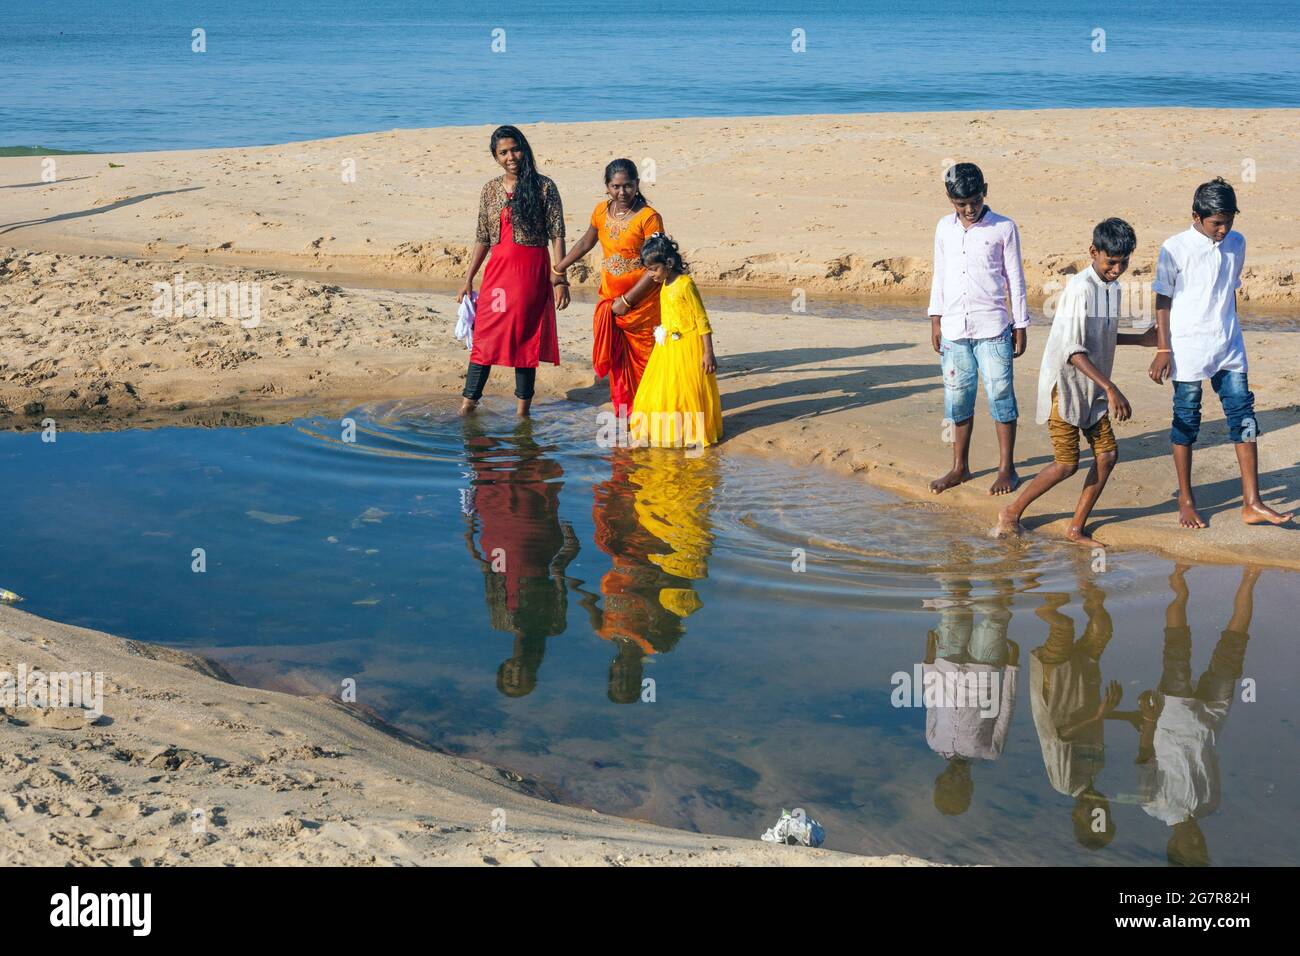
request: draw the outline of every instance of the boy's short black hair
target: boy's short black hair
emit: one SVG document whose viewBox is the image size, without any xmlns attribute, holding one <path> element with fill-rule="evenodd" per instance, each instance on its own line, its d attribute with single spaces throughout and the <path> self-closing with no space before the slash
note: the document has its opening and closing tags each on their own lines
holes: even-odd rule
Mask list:
<svg viewBox="0 0 1300 956">
<path fill-rule="evenodd" d="M 1136 247 L 1137 239 L 1133 226 L 1118 217 L 1110 217 L 1097 224 L 1092 235 L 1092 245 L 1099 251 L 1111 256 L 1130 256 Z"/>
<path fill-rule="evenodd" d="M 952 199 L 966 199 L 983 194 L 987 188 L 982 172 L 978 166 L 972 163 L 961 162 L 953 165 L 945 171 L 944 178 L 947 195 Z"/>
<path fill-rule="evenodd" d="M 1231 185 L 1221 177 L 1217 177 L 1213 180 L 1202 184 L 1195 191 L 1192 210 L 1195 215 L 1201 219 L 1218 214 L 1235 215 L 1239 212 L 1235 191 Z"/>
</svg>

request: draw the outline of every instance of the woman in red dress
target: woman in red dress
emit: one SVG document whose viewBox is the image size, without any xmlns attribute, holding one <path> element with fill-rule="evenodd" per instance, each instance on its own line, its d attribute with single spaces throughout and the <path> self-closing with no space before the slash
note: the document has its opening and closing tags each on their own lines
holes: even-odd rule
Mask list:
<svg viewBox="0 0 1300 956">
<path fill-rule="evenodd" d="M 485 184 L 481 196 L 475 243 L 466 280 L 456 300 L 472 294 L 474 278 L 491 250 L 477 304 L 470 361 L 460 412 L 464 414 L 476 408 L 493 365 L 515 368 L 517 411 L 522 418 L 528 416 L 535 385 L 536 370 L 541 361 L 559 365 L 558 339 L 555 310 L 567 307 L 570 298 L 566 278 L 553 272 L 551 264 L 565 258 L 565 233 L 560 193 L 552 180 L 538 173 L 532 151 L 522 132 L 513 126 L 500 126 L 491 134 L 490 151 L 505 173 Z"/>
</svg>

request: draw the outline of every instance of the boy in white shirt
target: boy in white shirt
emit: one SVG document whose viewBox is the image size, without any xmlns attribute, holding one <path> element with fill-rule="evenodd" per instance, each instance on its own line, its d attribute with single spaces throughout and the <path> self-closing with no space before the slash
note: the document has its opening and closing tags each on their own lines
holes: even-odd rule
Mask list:
<svg viewBox="0 0 1300 956">
<path fill-rule="evenodd" d="M 953 430 L 954 457 L 952 470 L 929 484 L 936 495 L 971 479 L 968 460 L 978 382 L 982 379 L 999 441 L 999 468 L 989 493 L 995 495 L 1012 493 L 1020 482 L 1014 468 L 1014 451 L 1018 414 L 1011 363 L 1025 352 L 1029 320 L 1018 230 L 1013 221 L 992 211 L 985 203 L 988 188 L 980 168 L 972 163 L 957 163 L 945 172 L 945 189 L 955 212 L 942 218 L 936 227 L 930 315 L 932 346 L 940 356 L 945 388 L 945 424 Z"/>
<path fill-rule="evenodd" d="M 1167 240 L 1160 250 L 1155 281 L 1158 352 L 1149 369 L 1150 378 L 1159 384 L 1172 377 L 1174 389 L 1171 440 L 1179 487 L 1179 523 L 1187 529 L 1208 527 L 1196 509 L 1191 478 L 1192 449 L 1199 432 L 1203 380 L 1208 378 L 1222 405 L 1235 449 L 1242 480 L 1244 523 L 1284 525 L 1293 514 L 1281 514 L 1266 506 L 1259 497 L 1257 439 L 1259 429 L 1247 377 L 1247 360 L 1236 308 L 1236 290 L 1240 287 L 1245 255 L 1245 237 L 1231 229 L 1238 210 L 1234 188 L 1220 177 L 1199 186 L 1194 195 L 1191 227 Z"/>
</svg>

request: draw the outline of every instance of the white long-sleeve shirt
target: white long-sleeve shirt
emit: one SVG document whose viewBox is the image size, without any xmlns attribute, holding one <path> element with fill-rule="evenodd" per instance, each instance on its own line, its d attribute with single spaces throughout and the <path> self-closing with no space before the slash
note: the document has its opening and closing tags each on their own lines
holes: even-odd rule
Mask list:
<svg viewBox="0 0 1300 956">
<path fill-rule="evenodd" d="M 1000 335 L 1010 323 L 1014 328 L 1028 328 L 1029 320 L 1018 230 L 1015 222 L 986 208 L 982 218 L 967 229 L 955 212 L 939 220 L 935 234 L 933 275 L 929 315 L 940 315 L 942 334 L 950 340 L 991 338 Z"/>
<path fill-rule="evenodd" d="M 923 676 L 935 672 L 936 678 L 924 677 L 927 681 L 936 679 L 943 690 L 937 706 L 930 706 L 927 699 L 926 740 L 931 749 L 947 758 L 956 755 L 971 759 L 995 760 L 1002 754 L 1010 727 L 1017 692 L 1018 666 L 997 667 L 974 663 L 958 664 L 940 657 L 932 664 L 922 664 Z M 956 683 L 964 683 L 981 672 L 983 680 L 998 683 L 998 705 L 996 714 L 989 715 L 977 704 L 963 698 Z"/>
</svg>

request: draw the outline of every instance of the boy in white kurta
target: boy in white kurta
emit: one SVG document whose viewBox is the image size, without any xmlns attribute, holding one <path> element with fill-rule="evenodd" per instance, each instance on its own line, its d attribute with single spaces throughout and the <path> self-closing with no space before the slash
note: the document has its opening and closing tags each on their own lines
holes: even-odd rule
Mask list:
<svg viewBox="0 0 1300 956">
<path fill-rule="evenodd" d="M 1235 449 L 1242 481 L 1243 519 L 1246 524 L 1285 524 L 1293 515 L 1281 514 L 1266 506 L 1259 497 L 1257 441 L 1260 432 L 1247 375 L 1247 359 L 1235 302 L 1245 260 L 1245 239 L 1231 228 L 1239 211 L 1234 189 L 1220 177 L 1199 186 L 1194 194 L 1191 227 L 1167 240 L 1160 250 L 1155 281 L 1158 350 L 1148 373 L 1157 384 L 1173 378 L 1173 420 L 1170 434 L 1179 487 L 1179 523 L 1186 528 L 1200 529 L 1208 526 L 1196 509 L 1191 478 L 1192 448 L 1199 434 L 1203 380 L 1208 379 L 1221 402 Z"/>
<path fill-rule="evenodd" d="M 1154 345 L 1154 333 L 1119 333 L 1122 307 L 1118 278 L 1126 271 L 1137 241 L 1133 227 L 1119 218 L 1108 218 L 1095 227 L 1089 251 L 1091 264 L 1071 279 L 1059 297 L 1040 369 L 1037 422 L 1049 426 L 1055 460 L 1036 475 L 1013 503 L 1001 510 L 995 535 L 1001 537 L 1021 533 L 1020 519 L 1030 504 L 1076 472 L 1079 464 L 1079 434 L 1082 430 L 1091 447 L 1094 459 L 1066 534 L 1067 539 L 1090 548 L 1100 545 L 1085 532 L 1086 523 L 1119 457 L 1109 416 L 1123 422 L 1131 416 L 1130 403 L 1110 379 L 1117 345 Z"/>
</svg>

